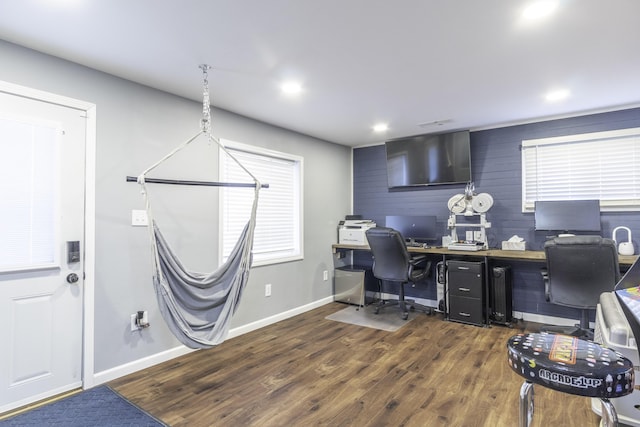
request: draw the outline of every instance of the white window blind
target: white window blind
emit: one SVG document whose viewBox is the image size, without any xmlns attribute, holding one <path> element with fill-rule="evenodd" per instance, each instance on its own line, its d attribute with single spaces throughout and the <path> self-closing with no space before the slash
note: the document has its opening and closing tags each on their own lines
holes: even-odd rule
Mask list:
<svg viewBox="0 0 640 427">
<path fill-rule="evenodd" d="M 269 188 L 260 191 L 253 250 L 253 266 L 302 258 L 302 210 L 301 206 L 302 174 L 302 161 L 299 157 L 228 141 L 222 141 L 234 157 L 263 183 L 269 184 Z M 226 187 L 222 189 L 221 206 L 222 259 L 227 259 L 250 215 L 254 189 Z M 250 178 L 232 159 L 221 150 L 220 155 L 220 168 L 221 180 L 227 182 L 252 182 Z"/>
<path fill-rule="evenodd" d="M 60 131 L 58 126 L 24 118 L 0 117 L 0 271 L 17 271 L 53 267 L 58 264 L 58 219 L 58 195 L 59 143 Z"/>
<path fill-rule="evenodd" d="M 599 199 L 602 210 L 615 211 L 640 210 L 640 128 L 629 129 L 523 141 L 522 146 L 522 204 L 523 212 L 532 211 L 536 200 L 576 200 Z"/>
</svg>

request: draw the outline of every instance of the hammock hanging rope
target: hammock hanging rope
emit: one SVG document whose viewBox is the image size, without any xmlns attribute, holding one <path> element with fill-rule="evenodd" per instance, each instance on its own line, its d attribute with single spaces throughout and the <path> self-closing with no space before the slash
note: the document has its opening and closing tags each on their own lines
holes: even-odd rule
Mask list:
<svg viewBox="0 0 640 427">
<path fill-rule="evenodd" d="M 203 105 L 203 119 L 200 131 L 144 171 L 136 179 L 141 186 L 149 222 L 149 234 L 152 251 L 153 283 L 161 314 L 171 331 L 181 343 L 191 348 L 209 348 L 223 342 L 227 336 L 231 318 L 237 308 L 242 292 L 248 281 L 251 264 L 251 256 L 259 195 L 262 185 L 257 178 L 242 165 L 211 132 L 209 99 L 207 75 L 209 65 L 200 65 L 204 78 Z M 238 164 L 254 181 L 254 197 L 250 218 L 226 261 L 215 272 L 205 273 L 188 271 L 168 244 L 153 217 L 145 178 L 148 173 L 186 147 L 203 134 L 211 142 L 215 142 L 221 150 Z M 226 183 L 226 186 L 248 186 L 245 184 L 235 185 Z"/>
</svg>

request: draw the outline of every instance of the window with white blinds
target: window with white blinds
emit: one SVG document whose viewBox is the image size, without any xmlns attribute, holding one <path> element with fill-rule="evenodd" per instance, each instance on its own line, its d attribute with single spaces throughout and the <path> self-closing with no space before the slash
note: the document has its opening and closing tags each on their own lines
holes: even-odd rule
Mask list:
<svg viewBox="0 0 640 427">
<path fill-rule="evenodd" d="M 227 150 L 263 184 L 269 184 L 269 188 L 260 190 L 253 250 L 253 265 L 263 265 L 272 263 L 289 261 L 302 258 L 302 171 L 303 161 L 300 157 L 228 141 L 223 141 Z M 224 187 L 221 196 L 221 216 L 222 256 L 226 260 L 250 216 L 254 190 L 250 188 L 242 188 Z M 221 180 L 227 182 L 253 182 L 245 171 L 232 159 L 221 150 L 220 155 L 220 172 Z"/>
<path fill-rule="evenodd" d="M 59 263 L 58 257 L 59 223 L 58 219 L 59 205 L 59 146 L 60 129 L 58 124 L 44 123 L 36 119 L 22 118 L 0 117 L 0 272 L 20 271 L 56 267 Z"/>
<path fill-rule="evenodd" d="M 577 200 L 596 199 L 600 200 L 601 209 L 607 211 L 623 211 L 640 210 L 640 128 L 620 130 L 522 141 L 522 212 L 533 212 L 535 200 Z"/>
</svg>

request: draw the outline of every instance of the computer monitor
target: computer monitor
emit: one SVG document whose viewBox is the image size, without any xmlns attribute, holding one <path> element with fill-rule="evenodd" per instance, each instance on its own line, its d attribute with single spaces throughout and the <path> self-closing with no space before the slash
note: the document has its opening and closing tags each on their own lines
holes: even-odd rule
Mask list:
<svg viewBox="0 0 640 427">
<path fill-rule="evenodd" d="M 436 225 L 436 216 L 411 216 L 401 215 L 399 216 L 386 216 L 386 220 L 385 225 L 398 231 L 402 234 L 405 239 L 411 243 L 436 241 L 438 239 Z"/>
<path fill-rule="evenodd" d="M 564 200 L 562 201 L 535 201 L 535 230 L 540 231 L 548 231 L 571 232 L 575 231 L 596 232 L 601 231 L 600 210 L 599 200 Z"/>
</svg>

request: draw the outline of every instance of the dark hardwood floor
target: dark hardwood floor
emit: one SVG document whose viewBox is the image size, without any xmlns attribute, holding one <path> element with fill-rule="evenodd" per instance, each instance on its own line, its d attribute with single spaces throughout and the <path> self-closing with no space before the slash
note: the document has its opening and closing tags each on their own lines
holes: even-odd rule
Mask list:
<svg viewBox="0 0 640 427">
<path fill-rule="evenodd" d="M 428 316 L 421 313 L 396 332 L 388 332 L 326 320 L 326 316 L 347 306 L 337 303 L 332 303 L 317 309 L 227 341 L 212 349 L 198 351 L 113 381 L 109 385 L 136 404 L 172 426 L 518 426 L 518 397 L 522 379 L 507 366 L 506 339 L 525 328 L 522 324 L 512 329 L 500 326 L 485 328 L 444 321 L 440 315 Z M 589 399 L 556 392 L 537 386 L 536 391 L 534 426 L 597 426 L 600 418 L 591 412 Z"/>
</svg>

